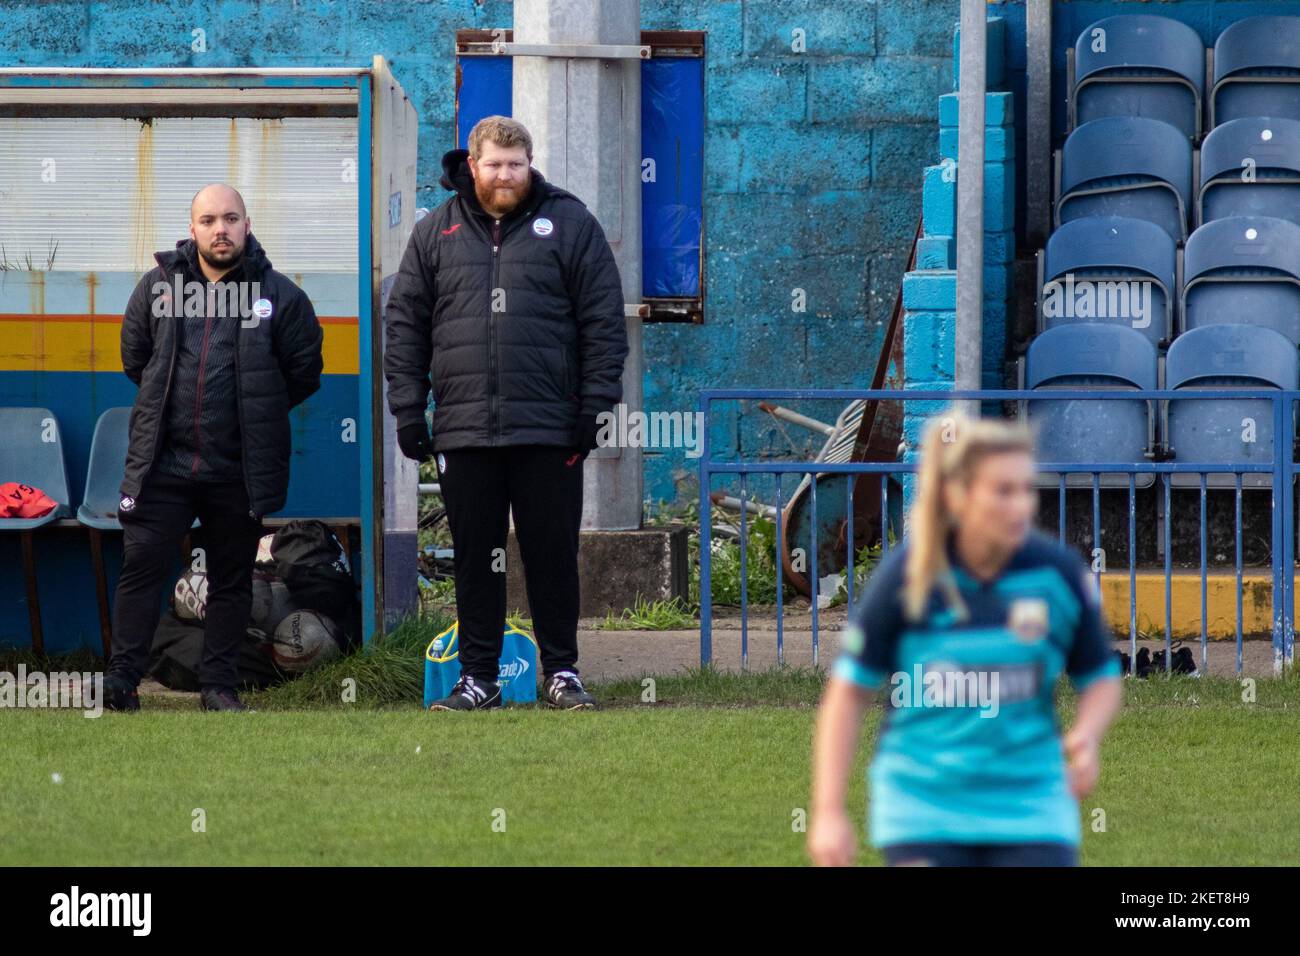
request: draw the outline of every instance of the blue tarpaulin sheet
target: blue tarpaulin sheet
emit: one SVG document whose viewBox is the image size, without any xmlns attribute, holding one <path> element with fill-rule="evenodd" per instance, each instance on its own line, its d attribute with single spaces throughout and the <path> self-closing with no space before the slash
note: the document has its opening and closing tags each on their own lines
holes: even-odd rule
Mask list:
<svg viewBox="0 0 1300 956">
<path fill-rule="evenodd" d="M 643 294 L 648 297 L 700 297 L 702 218 L 704 109 L 703 60 L 692 57 L 668 57 L 642 62 L 642 159 L 653 159 L 653 178 L 647 176 L 643 165 L 642 217 L 643 221 Z M 512 61 L 507 57 L 460 57 L 461 82 L 457 105 L 457 145 L 467 149 L 468 134 L 476 122 L 488 115 L 512 115 Z"/>
</svg>

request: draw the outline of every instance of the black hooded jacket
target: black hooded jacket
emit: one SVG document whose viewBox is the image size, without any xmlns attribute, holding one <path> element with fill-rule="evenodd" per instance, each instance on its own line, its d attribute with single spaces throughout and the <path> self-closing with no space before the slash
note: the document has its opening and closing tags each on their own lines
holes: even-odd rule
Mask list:
<svg viewBox="0 0 1300 956">
<path fill-rule="evenodd" d="M 124 497 L 138 498 L 149 473 L 157 467 L 198 480 L 243 479 L 253 515 L 260 517 L 283 508 L 286 499 L 291 448 L 289 411 L 320 388 L 323 333 L 308 296 L 287 277 L 273 270 L 261 245 L 250 233 L 241 265 L 221 281 L 237 285 L 245 307 L 256 306 L 253 315 L 243 318 L 229 299 L 220 305 L 225 314 L 208 318 L 220 304 L 208 296 L 193 239 L 178 242 L 175 249 L 154 254 L 158 265 L 143 276 L 130 297 L 122 322 L 121 351 L 124 372 L 139 388 L 130 418 L 126 470 L 120 490 Z M 185 317 L 186 282 L 201 283 L 203 316 Z M 176 302 L 178 276 L 182 299 Z"/>
<path fill-rule="evenodd" d="M 431 433 L 437 450 L 531 444 L 571 446 L 578 417 L 612 409 L 622 398 L 621 378 L 628 347 L 621 281 L 614 257 L 600 224 L 575 195 L 551 184 L 533 168 L 529 196 L 498 221 L 479 205 L 463 148 L 444 154 L 442 185 L 456 193 L 415 225 L 386 303 L 384 363 L 389 407 L 399 427 L 424 421 L 431 386 L 435 404 Z"/>
<path fill-rule="evenodd" d="M 177 317 L 174 327 L 177 337 L 177 355 L 172 390 L 167 400 L 167 417 L 155 466 L 157 470 L 194 481 L 242 481 L 242 451 L 235 390 L 234 350 L 239 323 L 222 319 L 217 308 L 207 308 L 205 298 L 203 311 Z M 191 241 L 174 262 L 183 269 L 184 281 L 207 282 L 197 261 L 197 251 Z M 247 258 L 222 278 L 222 283 L 243 281 L 246 271 Z"/>
</svg>

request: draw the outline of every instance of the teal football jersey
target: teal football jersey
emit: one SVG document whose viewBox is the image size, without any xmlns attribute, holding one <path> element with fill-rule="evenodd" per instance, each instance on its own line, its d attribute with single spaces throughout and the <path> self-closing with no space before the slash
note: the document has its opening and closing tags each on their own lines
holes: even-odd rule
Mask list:
<svg viewBox="0 0 1300 956">
<path fill-rule="evenodd" d="M 1079 807 L 1069 791 L 1054 698 L 1055 684 L 1064 672 L 1078 691 L 1098 679 L 1121 676 L 1093 576 L 1080 557 L 1035 528 L 996 578 L 984 583 L 960 567 L 950 536 L 947 546 L 952 573 L 970 615 L 959 621 L 935 587 L 922 622 L 905 621 L 902 602 L 907 543 L 893 549 L 879 564 L 850 613 L 832 675 L 881 693 L 886 711 L 869 771 L 871 842 L 877 846 L 914 842 L 992 843 L 1058 841 L 1080 843 Z"/>
</svg>

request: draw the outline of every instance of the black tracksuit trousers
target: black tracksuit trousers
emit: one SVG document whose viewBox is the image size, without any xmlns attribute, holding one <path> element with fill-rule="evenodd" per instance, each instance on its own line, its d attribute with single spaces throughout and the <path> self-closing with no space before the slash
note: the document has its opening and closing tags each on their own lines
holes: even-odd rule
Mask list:
<svg viewBox="0 0 1300 956">
<path fill-rule="evenodd" d="M 208 585 L 203 658 L 199 669 L 202 687 L 235 688 L 237 681 L 237 663 L 251 612 L 253 569 L 263 523 L 249 516 L 249 500 L 243 482 L 206 482 L 189 480 L 155 471 L 149 475 L 130 512 L 118 511 L 124 534 L 124 562 L 117 586 L 113 614 L 112 654 L 108 671 L 136 685 L 148 670 L 153 637 L 159 623 L 163 588 L 173 583 L 169 574 L 181 543 L 196 515 L 199 519 Z"/>
<path fill-rule="evenodd" d="M 497 681 L 506 613 L 505 551 L 511 510 L 524 568 L 526 587 L 543 676 L 563 670 L 576 671 L 579 600 L 578 556 L 583 486 L 583 457 L 569 447 L 524 445 L 496 448 L 468 448 L 443 451 L 437 456 L 441 488 L 453 539 L 459 654 L 462 673 L 484 681 Z"/>
</svg>

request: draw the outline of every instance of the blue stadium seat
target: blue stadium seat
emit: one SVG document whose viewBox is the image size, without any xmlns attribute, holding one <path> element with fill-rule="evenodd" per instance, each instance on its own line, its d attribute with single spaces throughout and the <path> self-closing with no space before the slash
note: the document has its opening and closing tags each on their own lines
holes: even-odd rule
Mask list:
<svg viewBox="0 0 1300 956">
<path fill-rule="evenodd" d="M 1055 226 L 1087 216 L 1119 216 L 1149 220 L 1164 228 L 1177 243 L 1187 236 L 1187 217 L 1192 205 L 1192 144 L 1182 132 L 1166 122 L 1140 117 L 1107 117 L 1081 125 L 1068 136 L 1061 153 L 1058 197 L 1055 209 Z"/>
<path fill-rule="evenodd" d="M 1300 119 L 1300 17 L 1267 15 L 1245 18 L 1223 29 L 1214 46 L 1213 84 L 1209 100 L 1211 127 L 1230 120 L 1255 116 Z"/>
<path fill-rule="evenodd" d="M 1165 369 L 1167 389 L 1295 389 L 1300 386 L 1300 358 L 1294 345 L 1278 332 L 1255 325 L 1223 324 L 1194 328 L 1177 337 L 1168 350 Z M 1187 463 L 1241 464 L 1272 464 L 1274 453 L 1273 403 L 1267 399 L 1217 399 L 1170 400 L 1163 402 L 1167 441 L 1175 460 Z M 1270 487 L 1270 473 L 1242 473 L 1242 487 Z M 1207 474 L 1207 487 L 1236 487 L 1233 473 Z M 1199 486 L 1199 474 L 1174 474 L 1171 479 L 1174 486 Z"/>
<path fill-rule="evenodd" d="M 1040 261 L 1039 331 L 1075 322 L 1117 323 L 1138 330 L 1158 348 L 1172 338 L 1178 252 L 1173 238 L 1161 227 L 1145 220 L 1107 216 L 1074 219 L 1051 233 Z"/>
<path fill-rule="evenodd" d="M 100 415 L 93 433 L 83 499 L 75 517 L 89 532 L 92 566 L 95 579 L 103 655 L 108 658 L 111 652 L 111 619 L 102 536 L 104 531 L 121 531 L 117 514 L 129 442 L 129 424 L 132 407 L 109 408 Z M 191 527 L 196 528 L 200 524 L 196 518 Z"/>
<path fill-rule="evenodd" d="M 1289 339 L 1293 352 L 1300 343 L 1300 224 L 1272 217 L 1257 216 L 1216 219 L 1201 226 L 1189 237 L 1184 254 L 1184 275 L 1181 296 L 1181 328 L 1185 331 L 1215 325 L 1253 325 L 1272 329 Z"/>
<path fill-rule="evenodd" d="M 121 526 L 116 517 L 124 471 L 129 437 L 128 428 L 131 410 L 130 406 L 107 409 L 100 417 L 96 424 L 92 439 L 83 503 L 78 508 L 77 519 L 82 525 L 99 530 L 120 530 Z"/>
<path fill-rule="evenodd" d="M 9 407 L 0 409 L 0 483 L 14 481 L 39 489 L 58 504 L 50 513 L 36 518 L 0 518 L 0 532 L 17 532 L 20 536 L 32 649 L 36 654 L 44 654 L 44 649 L 33 535 L 35 529 L 70 515 L 69 492 L 61 433 L 54 413 L 44 408 Z"/>
<path fill-rule="evenodd" d="M 124 472 L 129 436 L 129 419 L 132 410 L 130 406 L 111 408 L 100 415 L 93 433 L 83 501 L 77 511 L 77 520 L 88 529 L 100 624 L 102 651 L 106 659 L 111 655 L 111 615 L 103 550 L 102 532 L 120 530 L 121 526 L 116 515 Z"/>
<path fill-rule="evenodd" d="M 1269 216 L 1286 219 L 1300 224 L 1300 120 L 1269 117 L 1250 117 L 1227 121 L 1214 128 L 1205 138 L 1201 148 L 1196 211 L 1196 224 L 1232 216 Z"/>
<path fill-rule="evenodd" d="M 61 434 L 56 417 L 50 410 L 42 408 L 0 408 L 0 483 L 15 481 L 39 489 L 59 504 L 47 515 L 36 518 L 0 518 L 0 531 L 18 531 L 34 529 L 58 519 L 70 517 L 69 490 Z"/>
<path fill-rule="evenodd" d="M 1076 323 L 1048 329 L 1030 343 L 1025 362 L 1025 388 L 1049 392 L 1055 388 L 1111 390 L 1156 389 L 1158 381 L 1158 354 L 1156 346 L 1140 332 L 1126 326 Z M 1143 400 L 1068 399 L 1027 401 L 1027 418 L 1037 431 L 1038 456 L 1041 461 L 1086 464 L 1097 462 L 1144 463 L 1155 444 L 1155 416 L 1151 401 Z M 1098 485 L 1105 487 L 1128 487 L 1127 473 L 1101 473 Z M 1092 474 L 1087 472 L 1066 474 L 1066 486 L 1092 486 Z M 1057 474 L 1043 473 L 1039 484 L 1056 487 L 1060 484 Z M 1151 486 L 1154 474 L 1136 475 L 1135 487 Z"/>
<path fill-rule="evenodd" d="M 1151 15 L 1116 15 L 1092 23 L 1079 36 L 1075 44 L 1073 83 L 1068 100 L 1069 130 L 1096 119 L 1113 116 L 1136 116 L 1162 120 L 1178 128 L 1190 140 L 1200 141 L 1207 55 L 1199 34 L 1180 20 Z"/>
</svg>

